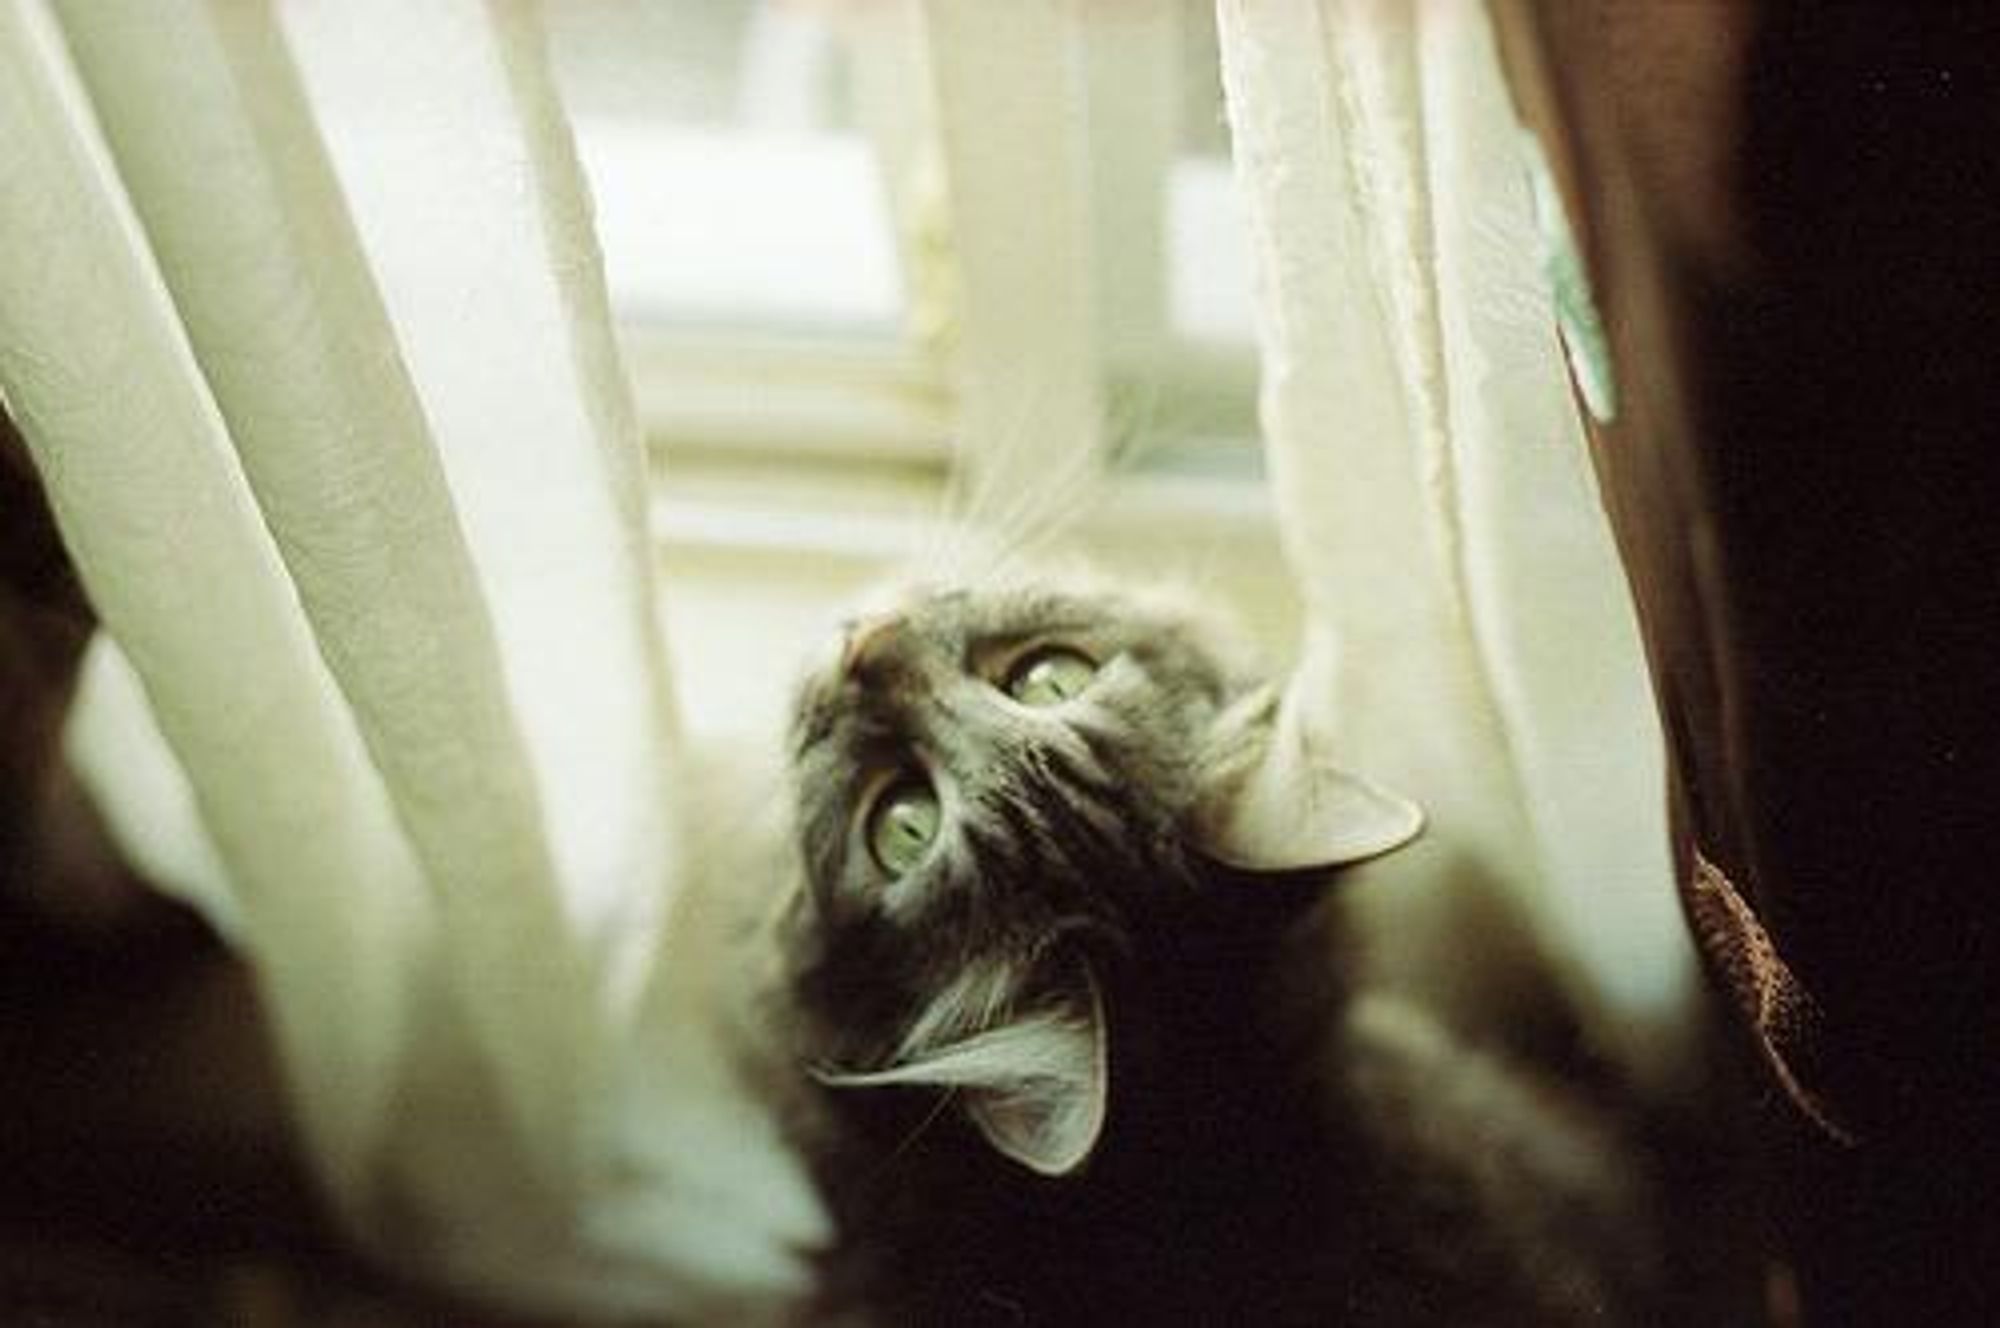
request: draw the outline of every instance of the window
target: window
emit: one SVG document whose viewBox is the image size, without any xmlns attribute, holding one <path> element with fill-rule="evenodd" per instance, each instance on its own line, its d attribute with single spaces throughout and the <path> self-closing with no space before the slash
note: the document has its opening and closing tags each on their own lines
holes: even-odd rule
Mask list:
<svg viewBox="0 0 2000 1328">
<path fill-rule="evenodd" d="M 892 458 L 940 457 L 952 430 L 954 333 L 971 286 L 1012 284 L 1065 256 L 993 243 L 972 231 L 1015 228 L 1023 192 L 1074 210 L 1085 303 L 1050 310 L 1052 321 L 1091 320 L 1109 448 L 1143 450 L 1162 441 L 1250 435 L 1254 386 L 1247 267 L 1234 200 L 1208 7 L 1197 0 L 1139 0 L 1118 6 L 931 4 L 878 0 L 820 3 L 571 0 L 550 10 L 551 42 L 592 188 L 618 312 L 650 433 L 666 449 L 819 447 Z M 1017 113 L 1040 95 L 1058 104 L 1041 116 Z M 953 64 L 945 96 L 937 66 Z"/>
<path fill-rule="evenodd" d="M 1211 8 L 1204 0 L 1008 0 L 568 0 L 547 10 L 551 49 L 594 196 L 613 303 L 643 425 L 661 476 L 653 508 L 677 615 L 709 619 L 713 631 L 673 633 L 691 694 L 727 696 L 745 684 L 738 651 L 806 630 L 759 621 L 751 605 L 826 603 L 925 543 L 937 512 L 965 493 L 1014 495 L 1058 477 L 1102 476 L 1082 532 L 1110 562 L 1189 548 L 1203 575 L 1275 586 L 1277 557 L 1261 483 L 1248 254 L 1228 155 Z M 1249 613 L 1289 630 L 1289 610 L 1248 591 Z"/>
</svg>

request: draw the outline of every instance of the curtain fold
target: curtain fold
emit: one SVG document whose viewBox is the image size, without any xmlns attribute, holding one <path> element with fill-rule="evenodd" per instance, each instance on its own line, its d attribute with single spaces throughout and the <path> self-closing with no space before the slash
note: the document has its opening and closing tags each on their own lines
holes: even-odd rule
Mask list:
<svg viewBox="0 0 2000 1328">
<path fill-rule="evenodd" d="M 673 831 L 666 764 L 673 724 L 655 613 L 640 437 L 612 334 L 589 202 L 530 5 L 454 0 L 415 6 L 386 0 L 337 4 L 292 4 L 279 11 L 367 258 L 403 347 L 491 622 L 508 695 L 531 768 L 562 772 L 536 789 L 568 925 L 610 987 L 597 997 L 627 1015 L 644 979 L 644 940 L 658 923 Z"/>
<path fill-rule="evenodd" d="M 1340 759 L 1413 793 L 1431 812 L 1430 847 L 1373 868 L 1384 875 L 1466 870 L 1489 877 L 1529 903 L 1539 928 L 1611 1043 L 1640 1063 L 1657 1056 L 1692 968 L 1670 884 L 1659 744 L 1632 616 L 1594 487 L 1551 316 L 1521 149 L 1481 6 L 1408 0 L 1220 0 L 1224 83 L 1257 266 L 1266 443 L 1287 547 L 1308 609 L 1307 642 L 1295 691 L 1315 733 Z"/>
<path fill-rule="evenodd" d="M 414 934 L 416 869 L 354 722 L 329 674 L 139 224 L 127 204 L 57 30 L 41 6 L 13 0 L 0 8 L 0 301 L 0 386 L 34 457 L 79 572 L 101 616 L 140 675 L 164 734 L 196 786 L 204 820 L 227 866 L 309 1136 L 335 1193 L 351 1201 L 379 1143 L 396 1071 Z"/>
<path fill-rule="evenodd" d="M 425 1271 L 528 1284 L 530 1299 L 590 1305 L 593 1249 L 614 1246 L 633 1283 L 668 1258 L 599 1213 L 608 1176 L 643 1190 L 660 1178 L 619 1153 L 672 1151 L 647 1125 L 683 1090 L 668 1077 L 623 1076 L 677 876 L 674 719 L 645 525 L 645 466 L 610 326 L 589 208 L 530 5 L 178 1 L 156 4 L 0 0 L 0 393 L 18 421 L 105 630 L 85 677 L 70 749 L 142 855 L 253 959 L 315 1165 L 356 1234 Z M 449 1253 L 423 1237 L 451 1226 Z"/>
<path fill-rule="evenodd" d="M 594 1028 L 583 966 L 565 919 L 533 771 L 523 756 L 494 632 L 434 442 L 270 6 L 185 0 L 165 6 L 62 4 L 57 12 L 92 105 L 253 493 L 325 660 L 352 713 L 440 915 L 439 941 L 496 1070 L 497 1087 L 530 1138 L 546 1150 L 572 1136 Z"/>
</svg>

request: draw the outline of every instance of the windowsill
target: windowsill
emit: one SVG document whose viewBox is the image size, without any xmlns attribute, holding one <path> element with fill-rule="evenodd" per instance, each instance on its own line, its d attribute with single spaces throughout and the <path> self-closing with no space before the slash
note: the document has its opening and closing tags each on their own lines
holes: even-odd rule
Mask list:
<svg viewBox="0 0 2000 1328">
<path fill-rule="evenodd" d="M 823 558 L 890 564 L 915 557 L 936 545 L 941 527 L 960 524 L 964 514 L 952 510 L 945 458 L 914 462 L 828 458 L 815 465 L 792 457 L 780 462 L 737 455 L 689 452 L 670 457 L 659 469 L 649 513 L 653 537 L 662 549 Z M 1274 519 L 1258 448 L 1248 440 L 1233 438 L 1153 450 L 1137 462 L 1113 466 L 1096 496 L 1081 504 L 1069 524 L 1084 540 L 1129 543 L 1269 538 Z M 1048 500 L 1068 505 L 1073 497 L 1050 495 Z"/>
</svg>

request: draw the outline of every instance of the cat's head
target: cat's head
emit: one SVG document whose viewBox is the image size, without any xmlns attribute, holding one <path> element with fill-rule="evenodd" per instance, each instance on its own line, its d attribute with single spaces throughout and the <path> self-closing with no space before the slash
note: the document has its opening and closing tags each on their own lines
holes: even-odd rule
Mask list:
<svg viewBox="0 0 2000 1328">
<path fill-rule="evenodd" d="M 1422 821 L 1414 807 L 1345 773 L 1313 751 L 1274 688 L 1245 667 L 1243 651 L 1194 613 L 1129 592 L 1030 583 L 975 591 L 919 589 L 850 622 L 827 662 L 801 688 L 793 729 L 796 810 L 807 881 L 793 914 L 793 982 L 812 1044 L 804 1049 L 821 1081 L 847 1092 L 917 1084 L 953 1090 L 956 1104 L 1000 1153 L 1043 1175 L 1067 1175 L 1088 1157 L 1104 1127 L 1107 1095 L 1107 996 L 1096 955 L 1134 934 L 1135 923 L 1184 910 L 1189 895 L 1222 880 L 1335 865 L 1382 853 L 1412 838 Z"/>
</svg>

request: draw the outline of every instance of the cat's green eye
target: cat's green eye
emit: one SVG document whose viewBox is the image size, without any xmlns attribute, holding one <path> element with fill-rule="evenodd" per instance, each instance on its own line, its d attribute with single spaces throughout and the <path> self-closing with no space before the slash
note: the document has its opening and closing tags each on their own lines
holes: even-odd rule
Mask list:
<svg viewBox="0 0 2000 1328">
<path fill-rule="evenodd" d="M 929 784 L 916 776 L 906 776 L 889 785 L 877 798 L 868 813 L 866 827 L 868 849 L 876 864 L 892 877 L 902 877 L 921 863 L 937 838 L 942 816 L 936 793 Z"/>
<path fill-rule="evenodd" d="M 1005 691 L 1018 702 L 1033 707 L 1053 706 L 1074 698 L 1087 688 L 1099 670 L 1097 664 L 1082 653 L 1066 647 L 1052 646 L 1036 650 L 1024 657 L 1009 671 L 1004 684 Z"/>
</svg>

